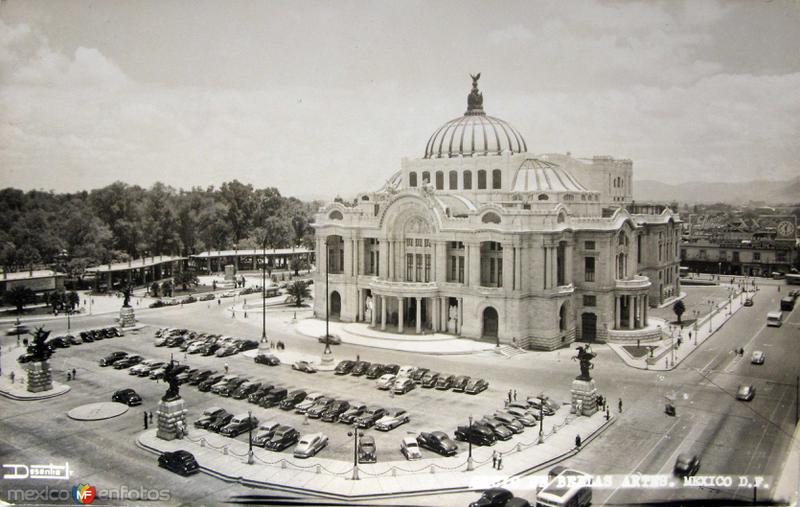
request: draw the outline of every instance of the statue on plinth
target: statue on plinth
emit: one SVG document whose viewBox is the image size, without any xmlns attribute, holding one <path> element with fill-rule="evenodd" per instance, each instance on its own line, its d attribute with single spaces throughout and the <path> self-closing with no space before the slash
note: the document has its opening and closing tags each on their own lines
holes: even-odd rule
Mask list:
<svg viewBox="0 0 800 507">
<path fill-rule="evenodd" d="M 124 299 L 123 302 L 123 308 L 127 308 L 131 307 L 130 302 L 130 301 L 132 294 L 132 289 L 130 285 L 126 285 L 121 291 L 122 294 Z"/>
<path fill-rule="evenodd" d="M 577 347 L 578 354 L 571 359 L 579 361 L 580 365 L 581 374 L 575 378 L 578 380 L 590 381 L 591 377 L 589 371 L 594 368 L 591 362 L 596 356 L 596 354 L 592 352 L 590 345 L 587 344 L 585 347 L 581 346 Z"/>
<path fill-rule="evenodd" d="M 168 389 L 161 399 L 165 402 L 173 401 L 181 398 L 179 394 L 179 381 L 178 379 L 174 361 L 171 360 L 167 367 L 165 368 L 164 379 L 168 384 Z"/>
<path fill-rule="evenodd" d="M 53 352 L 45 342 L 50 335 L 50 331 L 46 331 L 40 325 L 32 335 L 34 340 L 27 346 L 27 351 L 32 357 L 30 361 L 24 365 L 27 372 L 27 390 L 33 393 L 52 390 L 52 371 L 49 365 L 48 361 Z"/>
</svg>

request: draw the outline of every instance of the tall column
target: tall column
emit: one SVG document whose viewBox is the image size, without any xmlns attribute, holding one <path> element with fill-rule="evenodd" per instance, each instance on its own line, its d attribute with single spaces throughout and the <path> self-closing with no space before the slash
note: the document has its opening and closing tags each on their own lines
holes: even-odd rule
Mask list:
<svg viewBox="0 0 800 507">
<path fill-rule="evenodd" d="M 440 321 L 439 316 L 439 312 L 440 302 L 439 298 L 431 298 L 432 306 L 432 329 L 435 333 L 439 331 L 439 323 Z"/>
<path fill-rule="evenodd" d="M 352 240 L 348 238 L 342 238 L 343 247 L 344 265 L 344 276 L 348 277 L 352 275 Z"/>
<path fill-rule="evenodd" d="M 628 299 L 628 328 L 633 330 L 634 326 L 634 300 L 633 296 L 626 296 Z"/>
<path fill-rule="evenodd" d="M 398 297 L 398 331 L 401 335 L 404 331 L 404 306 L 405 308 L 404 302 L 405 302 L 403 297 Z"/>
<path fill-rule="evenodd" d="M 422 302 L 420 297 L 416 297 L 416 332 L 417 334 L 421 334 L 421 306 Z"/>
<path fill-rule="evenodd" d="M 505 290 L 510 292 L 514 287 L 514 249 L 511 244 L 504 244 L 502 257 L 503 277 L 502 283 Z"/>
<path fill-rule="evenodd" d="M 573 278 L 573 262 L 574 246 L 570 243 L 568 243 L 565 250 L 565 283 L 568 284 L 574 283 Z"/>
<path fill-rule="evenodd" d="M 550 247 L 550 256 L 549 254 L 550 262 L 550 275 L 551 285 L 553 288 L 557 287 L 557 281 L 558 283 L 557 274 L 558 270 L 557 253 L 557 247 Z"/>
<path fill-rule="evenodd" d="M 549 272 L 549 261 L 550 263 L 549 255 L 549 251 L 548 247 L 543 247 L 543 256 L 544 256 L 542 265 L 543 267 L 543 281 L 542 285 L 543 289 L 547 289 L 548 287 L 550 277 Z"/>
<path fill-rule="evenodd" d="M 459 297 L 458 302 L 457 313 L 456 334 L 460 336 L 462 334 L 463 322 L 463 298 Z"/>
<path fill-rule="evenodd" d="M 480 244 L 471 244 L 468 246 L 469 258 L 469 273 L 470 281 L 469 285 L 473 287 L 479 287 L 480 285 L 481 260 L 480 253 Z"/>
<path fill-rule="evenodd" d="M 621 310 L 622 296 L 615 296 L 615 329 L 620 329 L 621 325 Z"/>
<path fill-rule="evenodd" d="M 435 281 L 440 282 L 445 282 L 447 279 L 447 242 L 436 242 L 436 255 L 434 259 L 434 262 L 436 266 L 436 274 Z"/>
<path fill-rule="evenodd" d="M 373 305 L 371 313 L 371 324 L 373 328 L 376 326 L 377 320 L 377 314 L 379 301 L 379 297 L 374 294 L 372 295 Z"/>
<path fill-rule="evenodd" d="M 390 279 L 389 278 L 389 273 L 388 269 L 389 265 L 388 256 L 388 240 L 384 239 L 379 239 L 379 256 L 380 260 L 379 264 L 379 278 L 386 280 Z"/>
<path fill-rule="evenodd" d="M 649 297 L 646 293 L 643 297 L 644 301 L 643 310 L 643 327 L 647 327 L 648 323 L 648 315 Z"/>
<path fill-rule="evenodd" d="M 363 321 L 363 289 L 357 288 L 357 301 L 358 307 L 357 305 L 356 320 L 359 321 Z"/>
<path fill-rule="evenodd" d="M 516 263 L 517 267 L 517 289 L 521 291 L 524 287 L 524 279 L 523 270 L 525 254 L 524 253 L 524 245 L 517 248 L 517 259 Z"/>
<path fill-rule="evenodd" d="M 381 295 L 381 330 L 385 330 L 386 328 L 386 319 L 387 315 L 386 304 L 386 296 Z"/>
<path fill-rule="evenodd" d="M 441 297 L 440 300 L 441 313 L 440 314 L 440 327 L 442 331 L 446 332 L 448 331 L 449 307 L 448 297 Z"/>
</svg>

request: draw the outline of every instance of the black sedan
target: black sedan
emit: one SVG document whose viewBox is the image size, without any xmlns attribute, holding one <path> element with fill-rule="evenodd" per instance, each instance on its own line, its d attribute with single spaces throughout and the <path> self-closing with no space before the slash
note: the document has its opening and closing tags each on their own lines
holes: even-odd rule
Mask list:
<svg viewBox="0 0 800 507">
<path fill-rule="evenodd" d="M 159 468 L 161 467 L 181 475 L 186 476 L 199 472 L 199 466 L 193 455 L 187 451 L 182 450 L 171 452 L 165 452 L 160 455 L 158 461 Z"/>
<path fill-rule="evenodd" d="M 141 405 L 142 401 L 141 396 L 136 393 L 133 389 L 127 388 L 128 389 L 117 390 L 112 396 L 112 401 L 127 404 L 125 405 L 132 406 Z"/>
<path fill-rule="evenodd" d="M 233 418 L 233 414 L 229 413 L 226 411 L 214 418 L 214 420 L 209 423 L 206 428 L 207 430 L 218 433 L 224 427 L 230 423 L 232 418 Z"/>
<path fill-rule="evenodd" d="M 144 357 L 140 355 L 130 355 L 113 363 L 113 369 L 122 369 L 129 368 L 139 363 L 144 360 Z"/>
<path fill-rule="evenodd" d="M 354 366 L 356 362 L 349 360 L 342 360 L 336 367 L 334 371 L 335 375 L 345 375 L 350 373 Z"/>
<path fill-rule="evenodd" d="M 354 376 L 361 376 L 365 374 L 371 365 L 369 362 L 363 361 L 357 361 L 351 370 L 350 374 Z"/>
<path fill-rule="evenodd" d="M 417 438 L 417 441 L 420 447 L 430 450 L 444 456 L 451 456 L 455 455 L 458 449 L 458 445 L 443 432 L 439 431 L 429 432 L 421 432 Z"/>
<path fill-rule="evenodd" d="M 255 363 L 260 364 L 264 364 L 270 366 L 276 366 L 280 364 L 279 358 L 274 355 L 270 354 L 260 354 L 255 357 Z"/>
<path fill-rule="evenodd" d="M 265 443 L 264 447 L 269 450 L 276 451 L 281 451 L 298 442 L 300 436 L 297 430 L 288 426 L 280 426 L 275 431 L 272 437 Z"/>
<path fill-rule="evenodd" d="M 484 491 L 481 497 L 477 501 L 470 503 L 470 507 L 505 507 L 514 496 L 512 492 L 503 488 L 491 488 Z"/>
</svg>

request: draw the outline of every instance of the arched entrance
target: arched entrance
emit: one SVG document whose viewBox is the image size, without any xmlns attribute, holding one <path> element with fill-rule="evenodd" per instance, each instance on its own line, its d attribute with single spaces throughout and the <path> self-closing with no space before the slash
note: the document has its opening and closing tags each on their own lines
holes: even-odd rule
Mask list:
<svg viewBox="0 0 800 507">
<path fill-rule="evenodd" d="M 335 318 L 340 318 L 341 310 L 341 299 L 340 295 L 337 291 L 333 291 L 330 295 L 330 317 Z"/>
<path fill-rule="evenodd" d="M 562 332 L 566 331 L 567 327 L 567 302 L 561 305 L 559 312 L 559 330 Z"/>
<path fill-rule="evenodd" d="M 596 340 L 597 332 L 597 316 L 593 313 L 583 313 L 581 317 L 582 340 L 588 342 L 592 342 Z"/>
<path fill-rule="evenodd" d="M 493 338 L 497 338 L 498 334 L 498 322 L 499 320 L 497 311 L 492 307 L 486 307 L 483 312 L 482 337 Z"/>
</svg>

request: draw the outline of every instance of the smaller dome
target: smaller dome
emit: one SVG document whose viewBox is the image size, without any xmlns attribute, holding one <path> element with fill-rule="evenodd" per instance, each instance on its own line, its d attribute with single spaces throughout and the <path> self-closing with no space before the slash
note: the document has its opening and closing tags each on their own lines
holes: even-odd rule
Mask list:
<svg viewBox="0 0 800 507">
<path fill-rule="evenodd" d="M 575 192 L 580 193 L 589 191 L 581 184 L 565 169 L 553 163 L 537 159 L 527 159 L 521 165 L 516 174 L 512 187 L 512 192 Z"/>
</svg>

